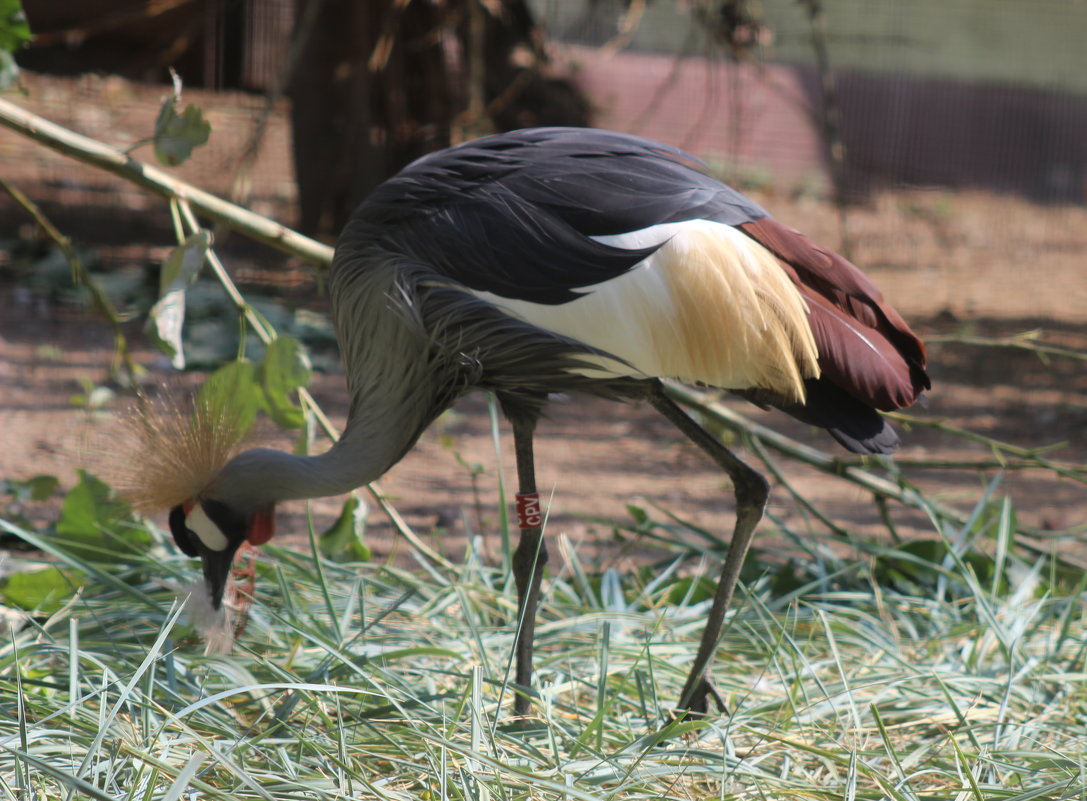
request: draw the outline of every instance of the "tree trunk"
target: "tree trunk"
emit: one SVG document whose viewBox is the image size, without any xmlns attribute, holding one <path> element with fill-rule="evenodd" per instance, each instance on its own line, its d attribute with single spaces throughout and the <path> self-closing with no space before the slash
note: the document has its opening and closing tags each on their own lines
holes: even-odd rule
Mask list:
<svg viewBox="0 0 1087 801">
<path fill-rule="evenodd" d="M 442 4 L 417 0 L 299 0 L 298 21 L 315 12 L 313 25 L 298 25 L 296 35 L 306 39 L 290 84 L 294 156 L 301 211 L 299 226 L 307 234 L 335 234 L 362 198 L 411 160 L 452 143 L 454 126 L 471 135 L 537 125 L 588 125 L 589 105 L 569 81 L 551 75 L 539 30 L 525 1 L 448 0 Z"/>
<path fill-rule="evenodd" d="M 443 22 L 440 9 L 428 3 L 393 0 L 301 0 L 297 18 L 304 18 L 306 4 L 321 3 L 290 84 L 294 158 L 301 209 L 299 227 L 308 234 L 334 234 L 363 197 L 407 162 L 430 151 L 448 145 L 452 105 L 440 33 Z"/>
</svg>

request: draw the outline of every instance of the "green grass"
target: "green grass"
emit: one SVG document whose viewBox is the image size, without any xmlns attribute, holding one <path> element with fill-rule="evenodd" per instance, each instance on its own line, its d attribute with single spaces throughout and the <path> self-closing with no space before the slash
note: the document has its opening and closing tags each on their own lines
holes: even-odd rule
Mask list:
<svg viewBox="0 0 1087 801">
<path fill-rule="evenodd" d="M 0 646 L 0 799 L 613 799 L 1051 799 L 1087 797 L 1087 675 L 1084 636 L 1084 584 L 1048 560 L 1023 561 L 1006 540 L 1011 509 L 986 496 L 966 529 L 946 530 L 933 547 L 863 545 L 849 560 L 823 557 L 784 566 L 754 553 L 743 593 L 725 632 L 714 673 L 730 714 L 667 725 L 707 611 L 703 585 L 683 577 L 700 563 L 677 546 L 676 562 L 622 576 L 573 562 L 547 580 L 537 650 L 536 717 L 521 725 L 511 719 L 509 675 L 516 599 L 510 580 L 469 553 L 456 571 L 335 563 L 279 550 L 258 566 L 257 588 L 247 627 L 232 655 L 208 656 L 175 603 L 176 589 L 198 575 L 155 531 L 151 553 L 98 563 L 6 522 L 2 527 L 48 547 L 77 586 L 11 631 Z M 682 532 L 669 520 L 654 529 L 658 537 Z"/>
</svg>

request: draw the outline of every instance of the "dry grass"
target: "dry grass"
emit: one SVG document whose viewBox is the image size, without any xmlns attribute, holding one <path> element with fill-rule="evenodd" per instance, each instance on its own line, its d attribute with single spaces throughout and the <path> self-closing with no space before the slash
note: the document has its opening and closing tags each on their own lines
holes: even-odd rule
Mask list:
<svg viewBox="0 0 1087 801">
<path fill-rule="evenodd" d="M 65 798 L 111 799 L 242 798 L 288 799 L 939 798 L 985 799 L 1080 798 L 1085 791 L 1087 678 L 1082 640 L 1084 584 L 1050 559 L 1026 560 L 1013 548 L 1011 505 L 987 495 L 964 527 L 933 517 L 945 548 L 931 552 L 870 545 L 859 559 L 822 555 L 785 567 L 761 553 L 748 565 L 748 582 L 726 630 L 714 674 L 730 712 L 704 721 L 667 723 L 702 626 L 707 600 L 687 569 L 704 559 L 682 543 L 694 534 L 647 522 L 674 550 L 674 561 L 628 576 L 590 573 L 563 542 L 568 567 L 547 582 L 538 643 L 534 717 L 520 724 L 510 719 L 509 669 L 516 598 L 507 572 L 487 567 L 470 551 L 462 567 L 409 573 L 373 564 L 337 564 L 276 550 L 276 561 L 258 565 L 258 595 L 235 654 L 209 657 L 179 615 L 172 592 L 193 570 L 161 538 L 149 554 L 119 561 L 91 561 L 28 531 L 15 531 L 84 577 L 80 590 L 21 621 L 0 651 L 0 799 Z"/>
</svg>

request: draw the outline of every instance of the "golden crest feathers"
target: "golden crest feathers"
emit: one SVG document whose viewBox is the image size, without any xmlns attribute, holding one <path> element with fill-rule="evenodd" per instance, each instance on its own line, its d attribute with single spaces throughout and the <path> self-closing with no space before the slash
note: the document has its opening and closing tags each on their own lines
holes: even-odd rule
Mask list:
<svg viewBox="0 0 1087 801">
<path fill-rule="evenodd" d="M 228 404 L 209 402 L 198 396 L 192 399 L 167 396 L 153 400 L 141 397 L 139 406 L 128 419 L 118 442 L 112 443 L 110 450 L 115 452 L 109 467 L 109 479 L 114 489 L 138 511 L 145 514 L 160 512 L 199 497 L 228 462 L 240 451 L 249 426 L 242 416 Z"/>
</svg>

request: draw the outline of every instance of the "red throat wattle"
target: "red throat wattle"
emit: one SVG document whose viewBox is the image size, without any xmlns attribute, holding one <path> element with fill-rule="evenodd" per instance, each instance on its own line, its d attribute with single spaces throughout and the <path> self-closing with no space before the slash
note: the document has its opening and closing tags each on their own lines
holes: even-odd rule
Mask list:
<svg viewBox="0 0 1087 801">
<path fill-rule="evenodd" d="M 274 509 L 269 509 L 256 512 L 249 527 L 247 534 L 246 539 L 251 545 L 258 546 L 267 543 L 273 536 L 275 532 L 275 526 Z"/>
</svg>

